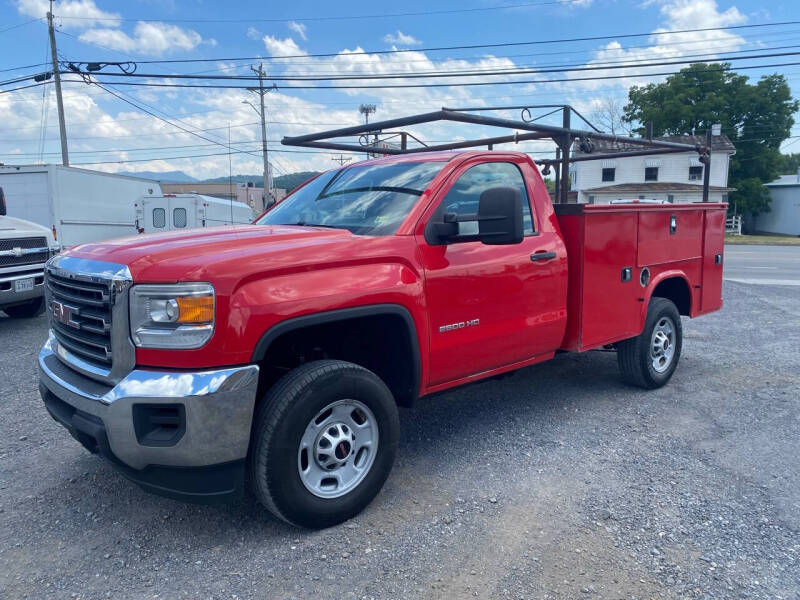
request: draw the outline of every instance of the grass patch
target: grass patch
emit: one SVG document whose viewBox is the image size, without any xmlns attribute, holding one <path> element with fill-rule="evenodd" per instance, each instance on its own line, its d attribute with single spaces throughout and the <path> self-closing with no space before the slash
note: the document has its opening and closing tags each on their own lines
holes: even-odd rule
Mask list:
<svg viewBox="0 0 800 600">
<path fill-rule="evenodd" d="M 725 244 L 758 245 L 800 245 L 800 237 L 783 236 L 773 235 L 725 235 Z"/>
</svg>

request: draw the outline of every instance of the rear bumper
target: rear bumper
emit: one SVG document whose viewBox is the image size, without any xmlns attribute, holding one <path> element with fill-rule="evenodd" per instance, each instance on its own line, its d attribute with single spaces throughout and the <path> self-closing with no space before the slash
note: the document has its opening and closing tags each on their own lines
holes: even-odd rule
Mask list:
<svg viewBox="0 0 800 600">
<path fill-rule="evenodd" d="M 197 502 L 213 502 L 241 495 L 244 483 L 244 466 L 248 448 L 258 377 L 258 367 L 253 365 L 195 372 L 134 370 L 115 386 L 110 387 L 81 375 L 64 365 L 55 353 L 55 340 L 51 337 L 39 354 L 40 391 L 48 412 L 89 450 L 105 457 L 125 476 L 149 491 L 174 498 Z"/>
</svg>

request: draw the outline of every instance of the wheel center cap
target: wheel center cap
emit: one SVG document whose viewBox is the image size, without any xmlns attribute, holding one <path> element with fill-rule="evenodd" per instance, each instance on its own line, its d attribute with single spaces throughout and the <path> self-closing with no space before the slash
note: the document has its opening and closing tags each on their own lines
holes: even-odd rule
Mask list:
<svg viewBox="0 0 800 600">
<path fill-rule="evenodd" d="M 350 453 L 351 448 L 350 444 L 346 441 L 342 441 L 336 446 L 335 453 L 336 458 L 340 460 L 344 460 Z"/>
</svg>

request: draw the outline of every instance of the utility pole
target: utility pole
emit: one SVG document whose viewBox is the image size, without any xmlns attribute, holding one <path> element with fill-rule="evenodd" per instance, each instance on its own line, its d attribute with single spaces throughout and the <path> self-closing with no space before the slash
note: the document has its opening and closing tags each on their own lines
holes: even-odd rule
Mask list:
<svg viewBox="0 0 800 600">
<path fill-rule="evenodd" d="M 341 154 L 337 157 L 333 157 L 330 159 L 337 162 L 342 166 L 346 163 L 352 160 L 352 157 L 345 157 Z"/>
<path fill-rule="evenodd" d="M 251 66 L 251 70 L 259 76 L 259 89 L 250 89 L 260 95 L 260 110 L 255 107 L 252 107 L 259 113 L 261 120 L 263 167 L 264 191 L 262 195 L 262 208 L 266 208 L 272 204 L 273 199 L 271 194 L 268 155 L 268 150 L 266 126 L 266 116 L 264 100 L 265 94 L 276 88 L 275 84 L 270 88 L 264 89 L 264 80 L 266 73 L 263 68 L 262 62 L 257 69 Z"/>
<path fill-rule="evenodd" d="M 359 112 L 365 116 L 365 124 L 369 124 L 369 115 L 376 112 L 377 108 L 375 104 L 361 104 L 359 108 Z M 367 152 L 367 159 L 370 159 L 370 154 L 371 153 Z M 377 144 L 377 132 L 375 135 L 375 141 Z M 367 135 L 367 141 L 368 139 L 368 133 Z"/>
<path fill-rule="evenodd" d="M 55 84 L 60 133 L 62 160 L 63 166 L 69 166 L 69 159 L 66 132 L 65 118 L 62 98 L 61 85 L 56 46 L 53 21 L 53 0 L 50 0 L 50 9 L 47 14 L 53 73 Z"/>
</svg>

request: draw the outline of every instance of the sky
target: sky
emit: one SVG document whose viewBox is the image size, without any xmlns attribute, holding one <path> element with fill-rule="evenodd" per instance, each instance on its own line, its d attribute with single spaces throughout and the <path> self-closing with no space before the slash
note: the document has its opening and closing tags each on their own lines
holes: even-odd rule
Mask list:
<svg viewBox="0 0 800 600">
<path fill-rule="evenodd" d="M 106 171 L 181 171 L 198 178 L 262 172 L 260 119 L 255 109 L 259 97 L 246 89 L 229 89 L 127 86 L 122 83 L 254 85 L 246 81 L 204 81 L 173 78 L 176 74 L 252 75 L 251 66 L 263 64 L 268 77 L 398 75 L 385 80 L 274 80 L 277 87 L 267 94 L 268 138 L 273 175 L 332 168 L 338 153 L 281 146 L 281 137 L 363 123 L 358 107 L 364 102 L 377 105 L 371 120 L 382 120 L 447 107 L 570 104 L 590 118 L 611 99 L 623 104 L 630 86 L 665 80 L 645 73 L 678 70 L 681 66 L 647 67 L 649 62 L 779 52 L 797 52 L 800 47 L 800 4 L 794 0 L 780 2 L 693 0 L 478 0 L 388 3 L 340 2 L 214 2 L 194 0 L 64 0 L 53 3 L 59 59 L 71 62 L 130 61 L 142 77 L 134 80 L 108 76 L 85 81 L 74 75 L 64 75 L 63 90 L 71 165 Z M 61 160 L 54 87 L 49 84 L 0 94 L 0 161 L 8 164 L 57 163 Z M 30 76 L 48 69 L 47 2 L 42 0 L 0 0 L 0 81 Z M 799 55 L 735 61 L 738 66 L 794 62 L 798 65 L 740 70 L 754 80 L 766 73 L 785 73 L 796 97 L 800 96 L 800 59 Z M 454 124 L 409 127 L 410 131 L 427 142 L 458 140 L 488 131 Z M 552 145 L 541 141 L 503 146 L 552 157 Z M 669 34 L 665 31 L 754 25 L 790 21 L 798 24 Z M 481 70 L 552 69 L 546 73 L 482 75 Z M 446 84 L 442 87 L 363 89 L 369 85 Z M 792 137 L 782 145 L 786 152 L 800 150 Z M 596 71 L 557 71 L 561 68 L 580 68 L 601 66 Z M 30 80 L 0 86 L 3 90 L 32 84 Z M 585 77 L 625 75 L 620 79 L 585 80 Z M 470 76 L 431 77 L 466 70 Z M 505 111 L 504 116 L 519 118 L 519 111 Z M 188 59 L 195 62 L 142 62 Z M 557 124 L 555 115 L 541 122 Z M 590 37 L 603 39 L 564 41 Z M 791 133 L 800 135 L 800 124 Z"/>
</svg>

